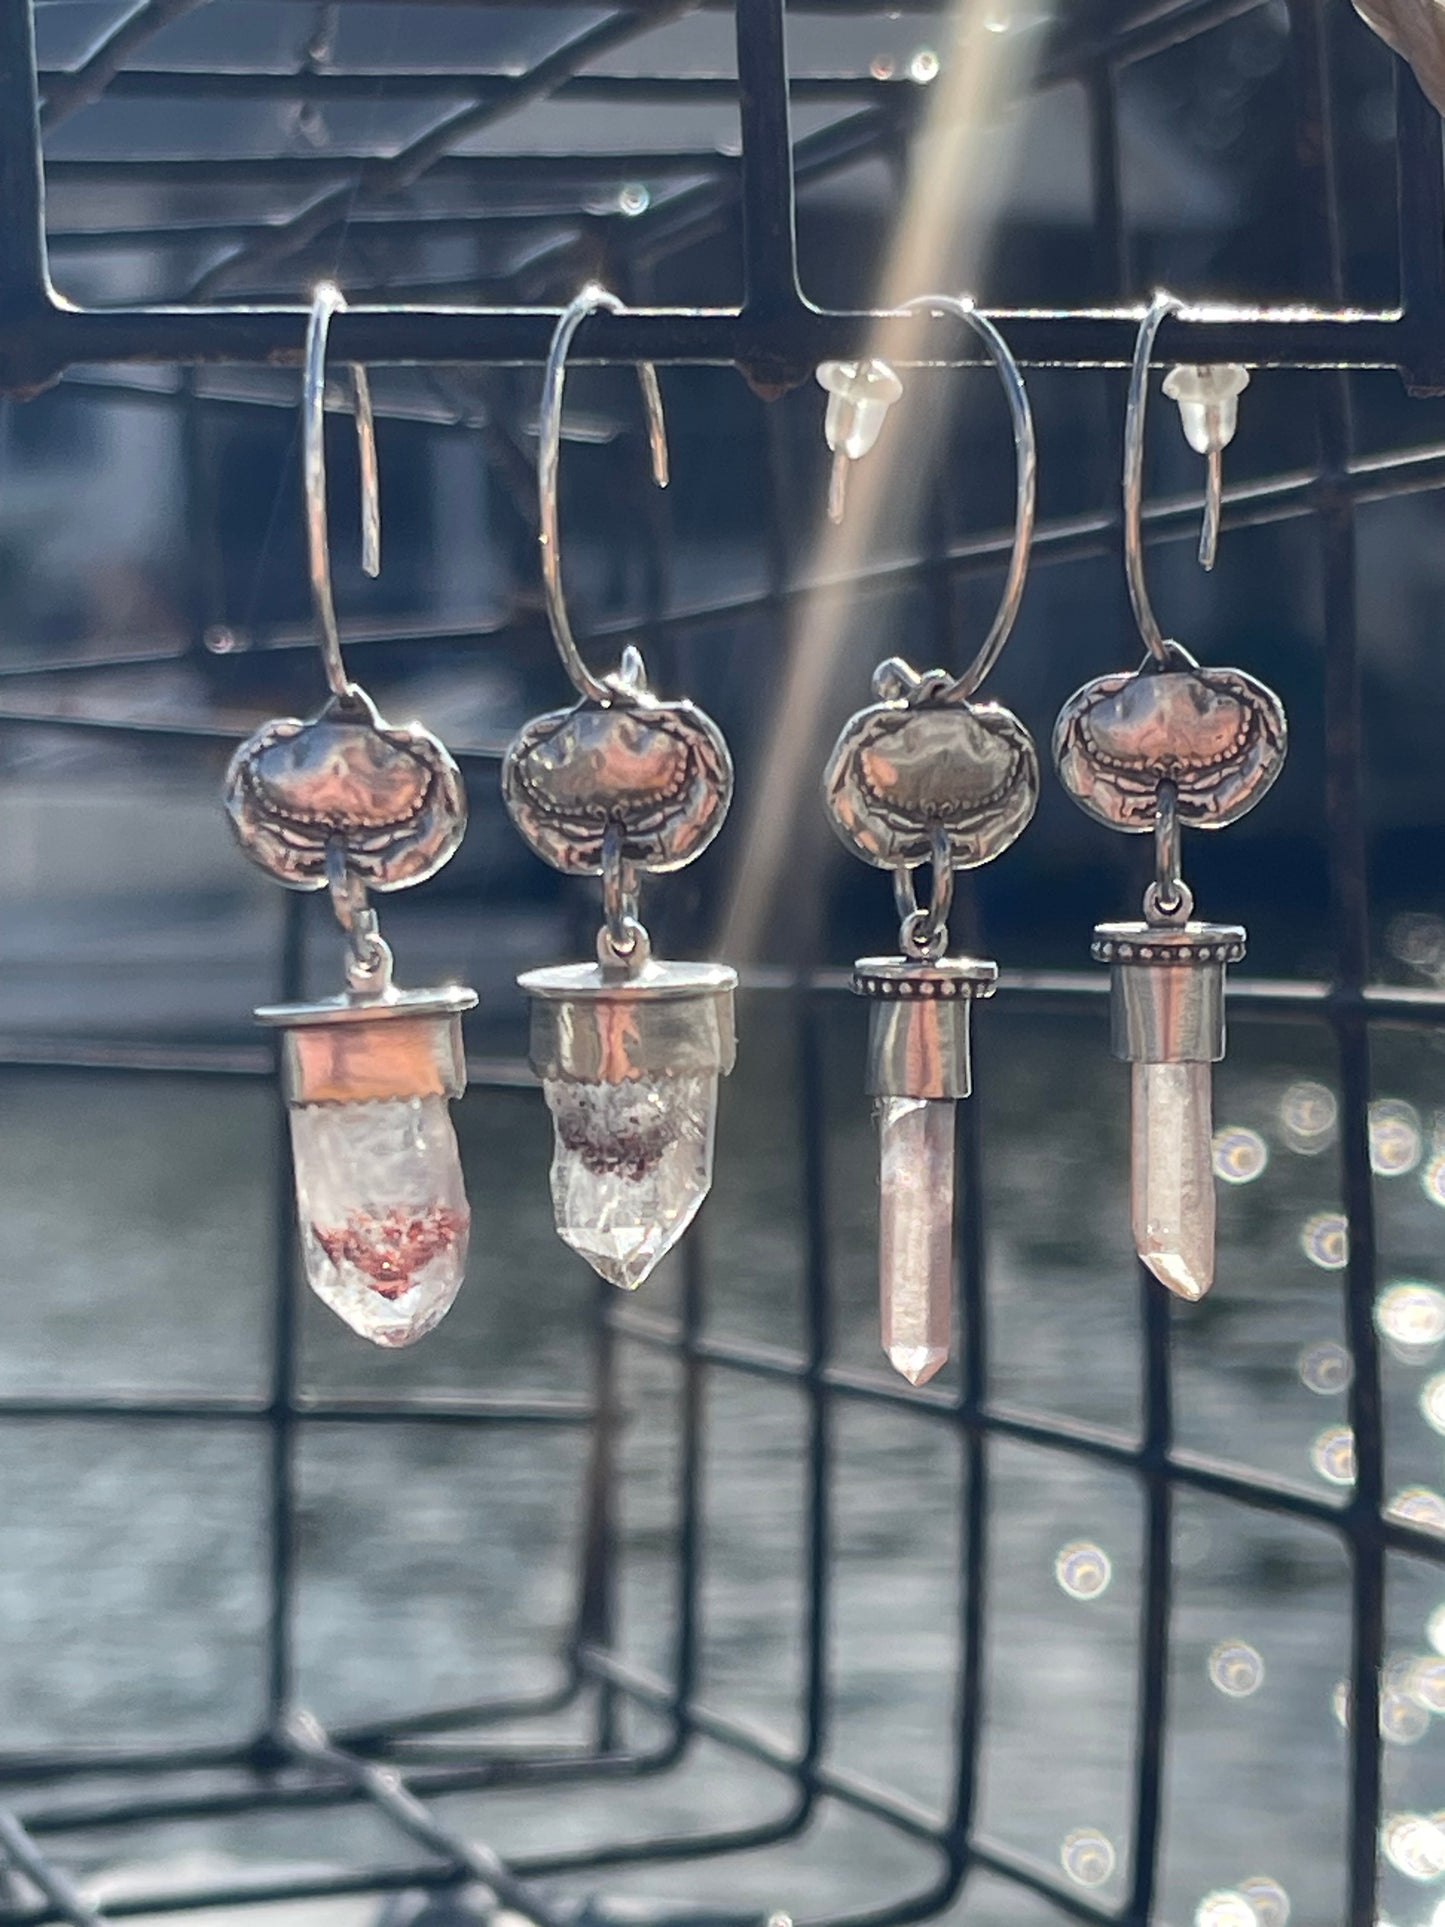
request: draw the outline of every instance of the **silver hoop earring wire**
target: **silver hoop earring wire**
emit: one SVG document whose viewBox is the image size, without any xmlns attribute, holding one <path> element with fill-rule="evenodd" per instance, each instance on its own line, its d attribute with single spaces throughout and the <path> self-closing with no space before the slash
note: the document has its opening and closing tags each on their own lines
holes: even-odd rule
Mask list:
<svg viewBox="0 0 1445 1927">
<path fill-rule="evenodd" d="M 327 342 L 331 317 L 348 305 L 337 286 L 322 282 L 315 291 L 306 337 L 303 395 L 303 470 L 310 579 L 321 652 L 329 687 L 337 699 L 348 702 L 355 693 L 342 661 L 332 586 L 328 529 L 324 434 Z M 380 502 L 374 420 L 368 376 L 361 364 L 349 363 L 359 452 L 361 491 L 362 563 L 365 574 L 375 577 L 380 571 Z"/>
<path fill-rule="evenodd" d="M 949 686 L 948 700 L 966 700 L 979 688 L 1001 656 L 1017 617 L 1026 584 L 1035 520 L 1037 456 L 1033 420 L 1021 371 L 1003 336 L 987 317 L 979 313 L 969 298 L 946 295 L 928 295 L 905 303 L 903 312 L 945 312 L 960 318 L 980 337 L 1000 377 L 1010 412 L 1016 464 L 1015 528 L 1014 540 L 1003 595 L 989 632 L 970 666 Z"/>
<path fill-rule="evenodd" d="M 1144 566 L 1142 528 L 1143 461 L 1149 377 L 1155 341 L 1164 319 L 1183 311 L 1184 304 L 1164 290 L 1156 292 L 1144 316 L 1136 341 L 1130 378 L 1125 427 L 1123 485 L 1124 547 L 1127 579 L 1132 607 L 1143 641 L 1151 655 L 1159 662 L 1168 662 L 1169 653 L 1148 592 Z"/>
<path fill-rule="evenodd" d="M 578 326 L 598 309 L 625 314 L 625 303 L 597 284 L 584 287 L 561 314 L 554 332 L 545 369 L 538 432 L 537 478 L 539 505 L 539 545 L 547 615 L 554 641 L 569 678 L 583 699 L 603 704 L 625 699 L 643 686 L 640 657 L 631 649 L 625 654 L 621 673 L 605 680 L 594 675 L 582 658 L 569 619 L 561 576 L 558 485 L 562 432 L 562 408 L 568 351 Z M 646 416 L 653 480 L 660 489 L 669 485 L 669 464 L 664 416 L 655 367 L 643 361 L 637 369 Z"/>
</svg>

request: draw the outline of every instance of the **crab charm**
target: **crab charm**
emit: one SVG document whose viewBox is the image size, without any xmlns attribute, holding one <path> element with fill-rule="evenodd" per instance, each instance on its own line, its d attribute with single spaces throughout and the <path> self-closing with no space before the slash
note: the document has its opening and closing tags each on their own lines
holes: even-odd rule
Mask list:
<svg viewBox="0 0 1445 1927">
<path fill-rule="evenodd" d="M 732 765 L 725 741 L 714 722 L 692 703 L 644 698 L 604 705 L 586 702 L 529 721 L 509 748 L 503 765 L 502 792 L 508 812 L 532 850 L 555 868 L 574 875 L 602 875 L 604 840 L 610 828 L 618 835 L 620 858 L 652 874 L 681 869 L 710 844 L 724 821 L 732 787 Z"/>
<path fill-rule="evenodd" d="M 420 882 L 437 872 L 457 850 L 466 826 L 465 792 L 457 765 L 440 741 L 417 723 L 399 727 L 384 723 L 365 694 L 356 690 L 344 705 L 335 699 L 312 721 L 289 718 L 268 722 L 237 750 L 226 774 L 224 798 L 230 823 L 246 855 L 280 881 L 296 889 L 321 889 L 327 882 L 327 849 L 339 838 L 345 841 L 349 869 L 368 887 L 386 892 Z"/>
<path fill-rule="evenodd" d="M 1104 676 L 1087 684 L 1065 703 L 1056 723 L 1053 746 L 1057 771 L 1066 790 L 1086 813 L 1109 826 L 1140 834 L 1154 830 L 1161 783 L 1174 786 L 1180 824 L 1206 829 L 1221 829 L 1247 812 L 1272 785 L 1284 764 L 1286 717 L 1277 695 L 1239 669 L 1199 668 L 1179 650 L 1177 667 Z"/>
<path fill-rule="evenodd" d="M 916 866 L 931 859 L 935 831 L 945 837 L 953 869 L 971 869 L 986 863 L 1012 845 L 1033 816 L 1039 793 L 1039 768 L 1032 740 L 1012 712 L 997 703 L 972 703 L 948 694 L 950 679 L 940 671 L 919 676 L 901 664 L 877 686 L 887 699 L 855 714 L 843 728 L 827 765 L 823 788 L 830 821 L 845 844 L 868 862 L 885 870 Z"/>
</svg>

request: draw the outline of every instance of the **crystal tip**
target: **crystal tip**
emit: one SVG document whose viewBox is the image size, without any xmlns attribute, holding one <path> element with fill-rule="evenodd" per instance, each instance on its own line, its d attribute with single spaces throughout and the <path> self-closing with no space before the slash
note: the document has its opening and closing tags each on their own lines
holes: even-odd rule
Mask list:
<svg viewBox="0 0 1445 1927">
<path fill-rule="evenodd" d="M 1168 1251 L 1138 1251 L 1140 1260 L 1155 1279 L 1177 1297 L 1191 1303 L 1201 1301 L 1213 1283 L 1212 1274 L 1192 1268 L 1180 1253 Z"/>
<path fill-rule="evenodd" d="M 913 1386 L 921 1386 L 933 1378 L 947 1361 L 947 1349 L 927 1346 L 895 1346 L 888 1349 L 887 1355 L 894 1368 Z"/>
</svg>

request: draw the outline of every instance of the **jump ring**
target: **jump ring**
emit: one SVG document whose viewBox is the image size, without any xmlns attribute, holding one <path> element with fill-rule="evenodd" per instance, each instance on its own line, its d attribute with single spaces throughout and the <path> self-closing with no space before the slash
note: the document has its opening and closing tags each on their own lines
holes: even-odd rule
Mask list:
<svg viewBox="0 0 1445 1927">
<path fill-rule="evenodd" d="M 931 870 L 930 901 L 926 908 L 919 907 L 912 868 L 900 865 L 894 872 L 895 899 L 901 920 L 901 941 L 907 955 L 935 958 L 945 953 L 948 939 L 947 924 L 953 901 L 954 873 L 947 835 L 940 825 L 932 827 L 930 863 Z"/>
<path fill-rule="evenodd" d="M 1178 878 L 1175 885 L 1177 894 L 1170 898 L 1163 898 L 1156 883 L 1150 883 L 1144 892 L 1143 906 L 1145 919 L 1149 924 L 1161 927 L 1182 927 L 1191 920 L 1194 909 L 1194 899 L 1188 885 Z"/>
<path fill-rule="evenodd" d="M 1183 886 L 1177 784 L 1167 780 L 1160 783 L 1157 793 L 1155 821 L 1155 879 L 1154 886 L 1156 901 L 1164 914 L 1172 914 L 1172 907 L 1178 900 Z"/>
<path fill-rule="evenodd" d="M 943 956 L 947 948 L 948 934 L 946 928 L 935 924 L 928 909 L 921 908 L 904 918 L 900 930 L 900 945 L 905 955 L 918 961 L 935 961 Z"/>
</svg>

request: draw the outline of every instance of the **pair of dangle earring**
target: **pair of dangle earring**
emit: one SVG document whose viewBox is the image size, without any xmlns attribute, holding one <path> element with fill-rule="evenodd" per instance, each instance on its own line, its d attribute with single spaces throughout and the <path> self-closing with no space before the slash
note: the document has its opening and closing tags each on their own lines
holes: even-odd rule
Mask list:
<svg viewBox="0 0 1445 1927">
<path fill-rule="evenodd" d="M 1054 731 L 1054 759 L 1063 787 L 1090 817 L 1115 829 L 1155 837 L 1154 877 L 1144 892 L 1143 921 L 1099 924 L 1094 931 L 1093 956 L 1111 967 L 1111 1025 L 1113 1053 L 1131 1064 L 1131 1220 L 1136 1253 L 1152 1275 L 1181 1298 L 1197 1301 L 1214 1281 L 1215 1203 L 1212 1149 L 1212 1065 L 1225 1055 L 1224 972 L 1246 954 L 1244 928 L 1196 921 L 1180 861 L 1181 828 L 1222 829 L 1249 811 L 1273 784 L 1284 763 L 1287 730 L 1283 706 L 1273 691 L 1239 669 L 1202 668 L 1180 644 L 1163 637 L 1145 582 L 1141 525 L 1143 445 L 1150 361 L 1159 327 L 1182 304 L 1161 292 L 1145 314 L 1133 358 L 1126 423 L 1124 474 L 1125 559 L 1132 606 L 1147 652 L 1139 670 L 1090 681 L 1064 705 Z M 1211 460 L 1210 498 L 1217 530 L 1218 471 Z M 1243 387 L 1226 366 L 1223 386 Z"/>
<path fill-rule="evenodd" d="M 326 891 L 347 941 L 346 988 L 334 998 L 257 1009 L 257 1020 L 280 1029 L 283 1083 L 289 1112 L 299 1230 L 308 1284 L 357 1333 L 386 1348 L 410 1344 L 437 1325 L 457 1295 L 465 1267 L 470 1219 L 449 1103 L 466 1087 L 460 1018 L 478 999 L 459 984 L 403 992 L 392 984 L 392 958 L 368 896 L 424 882 L 449 860 L 462 840 L 468 812 L 460 772 L 442 743 L 419 724 L 391 726 L 344 670 L 331 589 L 324 454 L 325 360 L 330 318 L 345 303 L 336 288 L 323 284 L 315 296 L 307 333 L 303 406 L 303 452 L 310 581 L 330 697 L 315 718 L 270 721 L 235 752 L 224 783 L 227 814 L 244 853 L 288 889 Z M 372 414 L 364 369 L 352 366 L 363 488 L 363 562 L 370 575 L 379 569 L 379 504 Z"/>
<path fill-rule="evenodd" d="M 996 990 L 999 966 L 992 961 L 948 953 L 948 921 L 955 871 L 977 868 L 1002 854 L 1026 828 L 1038 804 L 1040 764 L 1023 723 L 1002 705 L 972 699 L 1007 645 L 1022 599 L 1034 526 L 1036 455 L 1032 418 L 1020 370 L 999 332 L 970 303 L 951 297 L 925 297 L 908 307 L 957 315 L 980 337 L 1002 380 L 1010 411 L 1017 473 L 1014 541 L 1004 594 L 992 626 L 972 665 L 957 679 L 939 668 L 920 673 L 896 657 L 881 663 L 872 678 L 878 702 L 850 718 L 830 755 L 823 783 L 829 820 L 850 851 L 893 874 L 900 924 L 900 955 L 858 959 L 852 989 L 871 1000 L 866 1088 L 875 1101 L 879 1138 L 880 1216 L 879 1274 L 882 1345 L 892 1365 L 915 1386 L 932 1379 L 948 1358 L 952 1331 L 956 1102 L 971 1094 L 971 1005 Z M 852 406 L 888 405 L 902 390 L 895 377 L 885 402 L 879 376 L 859 377 L 857 365 L 832 364 L 840 373 L 831 392 Z M 841 408 L 833 410 L 834 498 L 840 507 L 846 460 L 856 459 Z M 913 874 L 926 863 L 931 871 L 930 902 L 919 906 Z M 844 390 L 850 380 L 861 392 L 850 401 Z"/>
<path fill-rule="evenodd" d="M 563 311 L 554 334 L 544 377 L 538 455 L 541 559 L 548 621 L 559 654 L 580 701 L 526 723 L 503 758 L 502 794 L 514 824 L 535 854 L 565 875 L 601 878 L 603 914 L 594 961 L 537 969 L 518 979 L 531 1001 L 530 1058 L 555 1123 L 550 1181 L 557 1233 L 605 1280 L 629 1290 L 641 1284 L 683 1235 L 711 1187 L 718 1080 L 734 1066 L 734 970 L 722 964 L 658 961 L 637 911 L 640 877 L 677 871 L 703 853 L 720 830 L 733 792 L 733 770 L 726 743 L 715 723 L 690 701 L 661 699 L 651 691 L 641 654 L 629 645 L 614 673 L 599 678 L 585 665 L 573 634 L 562 589 L 557 486 L 567 352 L 578 327 L 596 310 L 622 311 L 619 300 L 590 285 Z M 666 442 L 655 370 L 639 367 L 656 484 L 667 484 Z"/>
</svg>

